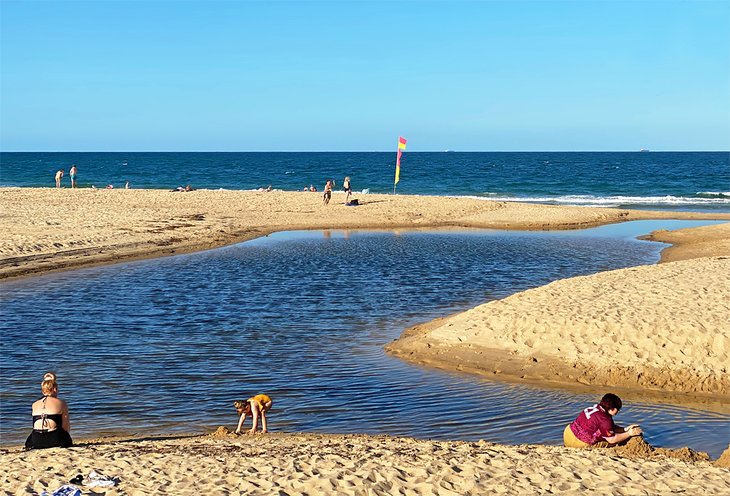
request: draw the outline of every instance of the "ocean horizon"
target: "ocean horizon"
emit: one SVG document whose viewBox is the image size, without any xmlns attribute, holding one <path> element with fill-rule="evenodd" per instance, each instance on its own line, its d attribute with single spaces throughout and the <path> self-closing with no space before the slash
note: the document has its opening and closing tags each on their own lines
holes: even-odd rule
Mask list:
<svg viewBox="0 0 730 496">
<path fill-rule="evenodd" d="M 445 152 L 405 152 L 401 161 L 400 181 L 395 189 L 396 193 L 415 195 L 460 196 L 482 198 L 497 201 L 515 201 L 559 205 L 714 212 L 730 212 L 730 152 Z M 128 182 L 131 188 L 170 189 L 188 184 L 197 189 L 254 190 L 270 186 L 275 190 L 297 191 L 314 186 L 321 191 L 326 180 L 333 177 L 338 191 L 345 176 L 350 176 L 356 192 L 394 193 L 395 152 L 1 152 L 0 157 L 0 187 L 53 187 L 55 171 L 65 168 L 64 187 L 70 187 L 68 172 L 72 165 L 78 166 L 78 187 L 124 187 Z"/>
</svg>

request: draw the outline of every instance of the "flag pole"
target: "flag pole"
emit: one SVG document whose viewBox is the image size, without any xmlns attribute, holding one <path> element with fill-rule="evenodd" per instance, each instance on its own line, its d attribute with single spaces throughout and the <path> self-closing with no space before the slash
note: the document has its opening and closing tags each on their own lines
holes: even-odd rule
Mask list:
<svg viewBox="0 0 730 496">
<path fill-rule="evenodd" d="M 406 144 L 407 140 L 404 138 L 399 136 L 397 151 L 396 167 L 394 184 L 393 193 L 395 196 L 397 183 L 399 182 L 400 168 L 400 160 L 402 155 L 402 151 L 406 149 Z"/>
</svg>

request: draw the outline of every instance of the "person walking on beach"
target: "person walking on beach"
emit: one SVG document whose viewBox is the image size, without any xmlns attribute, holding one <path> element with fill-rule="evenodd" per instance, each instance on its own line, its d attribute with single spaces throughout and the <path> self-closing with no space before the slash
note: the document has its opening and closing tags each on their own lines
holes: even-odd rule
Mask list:
<svg viewBox="0 0 730 496">
<path fill-rule="evenodd" d="M 244 401 L 234 401 L 234 405 L 240 417 L 235 433 L 240 435 L 243 424 L 248 414 L 252 415 L 252 428 L 247 432 L 254 435 L 258 427 L 259 416 L 261 417 L 262 427 L 262 433 L 267 433 L 267 424 L 266 413 L 271 409 L 273 402 L 271 398 L 265 394 L 259 394 Z"/>
<path fill-rule="evenodd" d="M 55 176 L 56 188 L 61 188 L 61 181 L 64 174 L 64 169 L 61 169 L 56 172 Z"/>
<path fill-rule="evenodd" d="M 343 185 L 343 189 L 346 194 L 345 201 L 345 205 L 347 205 L 350 197 L 352 193 L 352 189 L 349 175 L 344 178 Z"/>
<path fill-rule="evenodd" d="M 76 188 L 77 167 L 73 164 L 69 172 L 70 176 L 71 186 L 72 188 Z"/>
<path fill-rule="evenodd" d="M 599 403 L 584 410 L 578 415 L 574 422 L 565 427 L 564 434 L 564 446 L 576 448 L 599 447 L 608 447 L 625 441 L 634 436 L 642 435 L 642 431 L 639 425 L 631 425 L 626 428 L 616 425 L 613 419 L 622 407 L 622 401 L 617 395 L 610 393 L 604 395 Z"/>
<path fill-rule="evenodd" d="M 41 385 L 43 397 L 32 404 L 33 429 L 25 443 L 26 449 L 42 449 L 56 447 L 69 447 L 73 444 L 70 434 L 70 423 L 68 409 L 66 402 L 58 398 L 58 387 L 55 373 L 49 372 L 44 375 Z"/>
<path fill-rule="evenodd" d="M 328 179 L 324 187 L 323 200 L 323 204 L 326 205 L 328 204 L 331 198 L 333 183 L 333 181 Z"/>
</svg>

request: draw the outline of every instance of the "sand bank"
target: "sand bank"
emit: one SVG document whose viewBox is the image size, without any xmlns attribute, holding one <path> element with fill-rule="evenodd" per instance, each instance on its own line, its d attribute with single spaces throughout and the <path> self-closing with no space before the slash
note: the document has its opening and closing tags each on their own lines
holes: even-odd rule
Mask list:
<svg viewBox="0 0 730 496">
<path fill-rule="evenodd" d="M 347 435 L 283 434 L 249 437 L 230 436 L 220 433 L 212 436 L 118 441 L 97 441 L 66 450 L 58 449 L 24 452 L 19 449 L 0 449 L 0 484 L 6 494 L 29 494 L 57 488 L 78 474 L 87 476 L 92 470 L 122 480 L 116 488 L 94 490 L 108 495 L 187 494 L 269 494 L 416 495 L 541 494 L 730 494 L 730 470 L 713 465 L 688 450 L 675 452 L 675 458 L 640 450 L 633 450 L 642 457 L 622 456 L 610 450 L 575 450 L 567 448 L 529 445 L 505 446 L 485 442 L 431 441 L 381 436 Z"/>
<path fill-rule="evenodd" d="M 557 281 L 410 330 L 386 349 L 408 360 L 448 368 L 479 372 L 494 377 L 535 382 L 579 383 L 595 386 L 610 386 L 702 395 L 728 406 L 730 395 L 730 257 L 713 257 L 617 270 Z"/>
<path fill-rule="evenodd" d="M 220 246 L 258 237 L 275 231 L 305 229 L 332 229 L 462 227 L 506 229 L 576 229 L 629 220 L 665 218 L 698 219 L 730 219 L 730 214 L 703 214 L 567 207 L 497 202 L 476 199 L 398 195 L 356 195 L 362 204 L 354 208 L 343 205 L 344 195 L 335 193 L 329 206 L 323 206 L 320 193 L 201 190 L 185 193 L 177 193 L 161 190 L 130 190 L 23 188 L 0 188 L 0 227 L 6 234 L 0 242 L 0 278 L 4 278 L 132 259 L 168 255 Z"/>
<path fill-rule="evenodd" d="M 662 230 L 655 231 L 649 235 L 641 238 L 666 243 L 673 245 L 662 251 L 661 262 L 669 262 L 703 257 L 720 256 L 730 256 L 730 223 L 684 229 L 672 231 Z"/>
</svg>

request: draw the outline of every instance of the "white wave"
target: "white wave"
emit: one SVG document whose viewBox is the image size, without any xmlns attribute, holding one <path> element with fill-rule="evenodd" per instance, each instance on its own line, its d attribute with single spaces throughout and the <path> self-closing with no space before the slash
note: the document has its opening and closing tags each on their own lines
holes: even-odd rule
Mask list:
<svg viewBox="0 0 730 496">
<path fill-rule="evenodd" d="M 502 196 L 487 192 L 482 198 L 494 201 L 561 204 L 602 207 L 613 207 L 623 205 L 709 205 L 715 206 L 730 205 L 730 195 L 710 198 L 704 197 L 684 197 L 668 195 L 664 196 L 612 196 L 600 197 L 588 195 L 568 195 L 552 197 L 547 196 L 529 197 Z"/>
<path fill-rule="evenodd" d="M 726 197 L 730 198 L 730 192 L 707 191 L 706 191 L 704 192 L 697 192 L 696 195 L 703 197 L 717 197 L 719 198 Z"/>
</svg>

